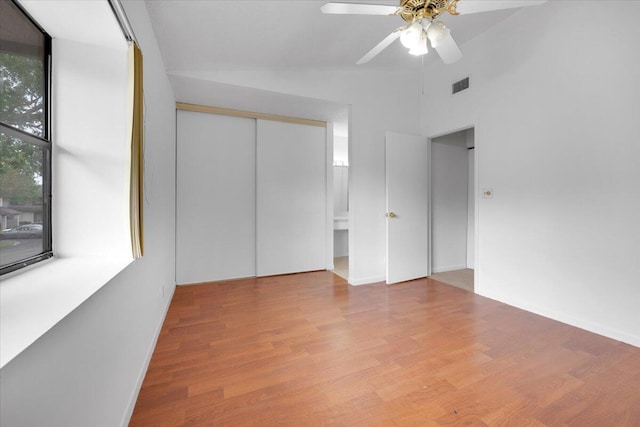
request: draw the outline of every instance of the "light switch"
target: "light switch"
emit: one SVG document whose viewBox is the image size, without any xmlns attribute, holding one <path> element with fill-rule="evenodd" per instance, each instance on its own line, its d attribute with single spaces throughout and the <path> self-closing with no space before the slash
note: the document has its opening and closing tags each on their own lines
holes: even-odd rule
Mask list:
<svg viewBox="0 0 640 427">
<path fill-rule="evenodd" d="M 483 188 L 482 191 L 482 198 L 485 199 L 489 199 L 493 197 L 493 192 L 492 188 Z"/>
</svg>

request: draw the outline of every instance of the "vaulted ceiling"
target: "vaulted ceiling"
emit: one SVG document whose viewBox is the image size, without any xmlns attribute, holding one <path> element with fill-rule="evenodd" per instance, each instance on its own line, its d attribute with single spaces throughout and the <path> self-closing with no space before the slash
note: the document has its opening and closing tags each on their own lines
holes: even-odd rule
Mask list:
<svg viewBox="0 0 640 427">
<path fill-rule="evenodd" d="M 356 66 L 355 62 L 392 31 L 405 23 L 398 16 L 325 15 L 319 11 L 325 0 L 243 0 L 219 1 L 167 0 L 159 1 L 147 0 L 147 5 L 168 72 L 178 72 L 244 69 L 341 69 L 356 68 L 366 70 L 419 67 L 422 59 L 410 56 L 398 40 L 369 63 Z M 445 13 L 441 19 L 451 28 L 453 35 L 464 53 L 464 43 L 501 21 L 519 9 L 511 9 L 453 17 Z M 393 0 L 349 0 L 353 3 L 398 4 Z M 439 59 L 434 51 L 425 58 L 426 63 Z"/>
</svg>

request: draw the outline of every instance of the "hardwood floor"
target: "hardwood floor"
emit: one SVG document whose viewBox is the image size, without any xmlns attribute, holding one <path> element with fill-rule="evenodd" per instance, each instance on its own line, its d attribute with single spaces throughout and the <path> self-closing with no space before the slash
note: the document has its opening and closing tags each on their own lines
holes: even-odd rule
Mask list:
<svg viewBox="0 0 640 427">
<path fill-rule="evenodd" d="M 434 280 L 443 283 L 463 289 L 464 289 L 470 292 L 474 292 L 474 269 L 464 269 L 435 273 L 428 277 Z"/>
<path fill-rule="evenodd" d="M 608 339 L 427 279 L 390 286 L 379 284 L 351 287 L 344 280 L 326 271 L 302 274 L 177 287 L 130 422 L 131 426 L 430 426 L 459 425 L 488 426 L 640 426 L 640 349 Z"/>
</svg>

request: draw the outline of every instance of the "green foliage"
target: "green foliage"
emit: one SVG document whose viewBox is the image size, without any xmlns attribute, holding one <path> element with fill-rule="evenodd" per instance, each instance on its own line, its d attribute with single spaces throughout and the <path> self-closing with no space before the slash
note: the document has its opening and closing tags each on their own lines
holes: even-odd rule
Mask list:
<svg viewBox="0 0 640 427">
<path fill-rule="evenodd" d="M 0 121 L 5 124 L 37 136 L 44 136 L 44 77 L 42 59 L 2 52 L 0 56 Z M 19 204 L 42 200 L 40 182 L 43 165 L 43 152 L 41 148 L 4 133 L 0 133 L 0 197 L 12 204 Z"/>
<path fill-rule="evenodd" d="M 41 186 L 38 182 L 41 178 L 42 173 L 43 157 L 42 149 L 32 145 L 24 143 L 17 139 L 0 133 L 0 198 L 11 204 L 26 204 L 42 201 Z"/>
<path fill-rule="evenodd" d="M 42 204 L 42 189 L 41 185 L 37 185 L 32 175 L 28 174 L 22 173 L 14 169 L 10 169 L 0 175 L 0 197 L 11 202 L 12 205 L 33 204 Z"/>
<path fill-rule="evenodd" d="M 37 136 L 44 137 L 44 110 L 43 106 L 45 89 L 42 58 L 5 53 L 0 52 L 0 121 Z"/>
<path fill-rule="evenodd" d="M 0 175 L 12 170 L 14 170 L 20 173 L 32 176 L 41 175 L 43 160 L 43 156 L 42 149 L 36 146 L 23 142 L 16 138 L 11 137 L 5 134 L 0 134 Z"/>
</svg>

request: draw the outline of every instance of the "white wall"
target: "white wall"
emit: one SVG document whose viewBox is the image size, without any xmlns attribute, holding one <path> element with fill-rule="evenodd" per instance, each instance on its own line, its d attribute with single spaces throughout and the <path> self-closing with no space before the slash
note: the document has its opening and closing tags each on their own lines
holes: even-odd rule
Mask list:
<svg viewBox="0 0 640 427">
<path fill-rule="evenodd" d="M 348 136 L 334 133 L 334 165 L 333 169 L 334 177 L 334 217 L 348 217 Z M 344 257 L 349 255 L 348 246 L 348 225 L 346 229 L 341 228 L 334 231 L 334 244 L 333 257 Z"/>
<path fill-rule="evenodd" d="M 345 257 L 349 255 L 348 248 L 348 232 L 347 228 L 342 230 L 334 230 L 334 246 L 333 257 Z"/>
<path fill-rule="evenodd" d="M 475 166 L 475 153 L 472 149 L 468 151 L 468 176 L 467 199 L 467 229 L 466 268 L 475 269 Z"/>
<path fill-rule="evenodd" d="M 54 39 L 53 44 L 53 133 L 52 168 L 54 172 L 52 187 L 53 251 L 59 257 L 87 256 L 92 255 L 105 256 L 105 247 L 111 256 L 130 253 L 130 245 L 127 165 L 130 159 L 130 150 L 126 135 L 126 123 L 127 45 L 123 37 L 120 49 L 106 49 L 73 40 Z M 100 122 L 93 119 L 96 114 L 102 115 Z M 92 230 L 88 234 L 77 230 Z M 96 106 L 96 100 L 100 100 L 100 106 Z"/>
<path fill-rule="evenodd" d="M 431 144 L 431 171 L 432 235 L 432 272 L 438 272 L 462 269 L 466 267 L 467 251 L 468 193 L 468 151 L 466 145 L 466 130 L 432 139 Z"/>
<path fill-rule="evenodd" d="M 348 218 L 348 166 L 339 165 L 341 166 L 333 166 L 333 196 L 334 200 L 333 207 L 333 218 L 340 218 L 338 229 L 335 229 L 335 222 L 334 225 L 334 240 L 333 257 L 343 257 L 348 256 L 348 227 L 343 227 L 344 222 L 342 218 Z M 344 146 L 346 152 L 346 144 Z"/>
<path fill-rule="evenodd" d="M 144 55 L 145 102 L 146 106 L 145 135 L 145 257 L 133 263 L 32 345 L 5 366 L 1 370 L 0 424 L 4 426 L 51 426 L 70 427 L 101 426 L 110 427 L 127 424 L 133 404 L 174 286 L 174 253 L 175 203 L 174 180 L 175 144 L 175 103 L 143 2 L 127 1 L 125 7 L 134 27 Z M 96 100 L 96 113 L 100 103 Z M 83 233 L 92 234 L 90 228 Z"/>
<path fill-rule="evenodd" d="M 640 286 L 640 223 L 637 219 L 640 208 L 640 145 L 638 141 L 640 109 L 640 50 L 636 48 L 640 35 L 640 2 L 612 1 L 594 15 L 592 2 L 555 1 L 524 9 L 462 47 L 465 58 L 451 67 L 435 64 L 427 73 L 422 109 L 424 134 L 433 136 L 475 124 L 478 188 L 493 188 L 493 198 L 479 200 L 479 252 L 476 289 L 480 294 L 640 346 Z M 450 96 L 450 83 L 469 74 L 470 89 Z"/>
<path fill-rule="evenodd" d="M 385 280 L 385 216 L 384 134 L 388 130 L 419 135 L 419 93 L 419 62 L 414 69 L 395 71 L 381 71 L 361 67 L 356 70 L 329 70 L 300 72 L 296 70 L 251 70 L 208 73 L 181 73 L 183 77 L 203 79 L 200 87 L 192 82 L 191 93 L 183 92 L 188 98 L 195 98 L 198 87 L 203 88 L 207 79 L 222 83 L 311 98 L 317 100 L 329 100 L 333 103 L 348 104 L 351 108 L 349 128 L 349 187 L 350 191 L 349 212 L 350 217 L 349 232 L 349 283 L 361 284 Z M 179 83 L 181 76 L 172 76 L 172 81 Z M 182 98 L 176 90 L 176 97 L 186 102 L 194 102 Z M 246 102 L 251 103 L 251 95 L 247 93 Z"/>
<path fill-rule="evenodd" d="M 334 163 L 341 165 L 348 165 L 348 136 L 339 135 L 334 133 Z"/>
<path fill-rule="evenodd" d="M 333 206 L 334 210 L 334 216 L 345 216 L 348 212 L 348 166 L 338 165 L 333 166 L 333 196 L 334 202 Z"/>
</svg>

